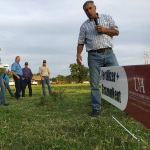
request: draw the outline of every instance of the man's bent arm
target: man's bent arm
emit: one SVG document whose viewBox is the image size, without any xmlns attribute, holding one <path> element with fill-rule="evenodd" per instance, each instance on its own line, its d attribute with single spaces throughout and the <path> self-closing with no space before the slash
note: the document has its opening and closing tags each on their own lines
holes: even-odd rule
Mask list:
<svg viewBox="0 0 150 150">
<path fill-rule="evenodd" d="M 81 63 L 82 59 L 82 58 L 81 54 L 83 50 L 84 44 L 78 44 L 77 49 L 77 61 L 78 65 L 79 65 L 83 64 Z"/>
<path fill-rule="evenodd" d="M 104 34 L 106 34 L 110 36 L 118 36 L 119 35 L 119 31 L 115 29 L 109 29 L 105 28 Z"/>
<path fill-rule="evenodd" d="M 12 74 L 18 78 L 19 76 L 13 71 L 11 71 Z"/>
<path fill-rule="evenodd" d="M 96 25 L 98 26 L 95 26 L 95 28 L 99 33 L 106 34 L 110 36 L 115 36 L 119 35 L 119 31 L 115 29 L 109 29 L 105 28 L 100 25 Z"/>
<path fill-rule="evenodd" d="M 40 72 L 40 76 L 42 79 L 42 74 Z"/>
</svg>

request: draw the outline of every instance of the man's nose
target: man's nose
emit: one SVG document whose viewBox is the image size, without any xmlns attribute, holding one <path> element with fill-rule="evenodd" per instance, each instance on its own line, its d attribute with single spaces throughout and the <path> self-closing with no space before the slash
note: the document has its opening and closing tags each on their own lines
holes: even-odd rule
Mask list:
<svg viewBox="0 0 150 150">
<path fill-rule="evenodd" d="M 89 15 L 91 12 L 90 8 L 88 11 Z"/>
</svg>

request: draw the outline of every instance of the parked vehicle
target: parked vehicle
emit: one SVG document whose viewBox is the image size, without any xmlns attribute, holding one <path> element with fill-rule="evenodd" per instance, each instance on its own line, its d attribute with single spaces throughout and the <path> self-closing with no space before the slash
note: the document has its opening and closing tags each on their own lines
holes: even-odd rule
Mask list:
<svg viewBox="0 0 150 150">
<path fill-rule="evenodd" d="M 32 81 L 31 84 L 33 85 L 37 85 L 39 83 L 35 81 Z"/>
<path fill-rule="evenodd" d="M 14 86 L 15 84 L 15 82 L 13 81 L 9 81 L 9 85 Z"/>
</svg>

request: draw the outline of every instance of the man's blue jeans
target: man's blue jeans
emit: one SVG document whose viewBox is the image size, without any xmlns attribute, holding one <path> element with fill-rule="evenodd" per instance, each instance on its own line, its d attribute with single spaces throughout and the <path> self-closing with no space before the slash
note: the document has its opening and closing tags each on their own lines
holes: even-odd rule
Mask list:
<svg viewBox="0 0 150 150">
<path fill-rule="evenodd" d="M 5 84 L 5 91 L 6 93 L 6 89 L 7 89 L 11 97 L 13 97 L 13 94 L 11 90 L 9 85 L 7 84 Z"/>
<path fill-rule="evenodd" d="M 19 99 L 20 97 L 20 92 L 22 91 L 23 87 L 23 85 L 22 76 L 18 76 L 21 78 L 19 79 L 15 76 L 13 74 L 13 78 L 15 82 L 16 93 L 15 94 L 16 98 Z"/>
<path fill-rule="evenodd" d="M 27 85 L 28 85 L 29 91 L 29 95 L 31 98 L 32 94 L 31 81 L 31 79 L 29 78 L 25 78 L 23 81 L 23 86 L 22 93 L 22 97 L 25 97 L 25 90 Z"/>
<path fill-rule="evenodd" d="M 50 81 L 49 77 L 44 77 L 43 76 L 44 80 L 42 80 L 42 83 L 43 95 L 46 96 L 45 85 L 47 84 L 50 96 L 52 92 L 51 90 Z"/>
<path fill-rule="evenodd" d="M 101 67 L 116 66 L 118 66 L 119 65 L 116 58 L 115 53 L 114 55 L 113 50 L 108 50 L 108 51 L 101 53 L 89 52 L 88 55 L 88 62 L 90 78 L 91 94 L 91 101 L 92 109 L 100 110 L 101 108 L 101 99 L 99 89 L 99 85 L 100 77 Z"/>
<path fill-rule="evenodd" d="M 1 92 L 0 96 L 1 100 L 1 105 L 5 104 L 5 88 L 3 79 L 1 73 L 0 74 L 0 82 Z"/>
</svg>

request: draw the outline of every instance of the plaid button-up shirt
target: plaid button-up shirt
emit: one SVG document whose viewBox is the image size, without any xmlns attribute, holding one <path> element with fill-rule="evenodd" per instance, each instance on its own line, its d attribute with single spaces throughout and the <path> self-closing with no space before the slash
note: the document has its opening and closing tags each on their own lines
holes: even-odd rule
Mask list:
<svg viewBox="0 0 150 150">
<path fill-rule="evenodd" d="M 113 48 L 113 37 L 106 34 L 98 33 L 96 29 L 95 28 L 96 25 L 94 21 L 89 19 L 85 21 L 80 28 L 80 31 L 78 40 L 78 44 L 85 44 L 86 46 L 86 50 L 87 52 L 91 50 L 95 50 L 103 48 L 109 48 L 107 47 Z M 111 17 L 111 16 L 104 14 L 100 14 L 102 15 L 98 15 L 98 24 L 104 27 L 104 28 L 113 29 L 117 29 L 118 31 L 118 26 L 116 25 L 114 21 Z"/>
</svg>

